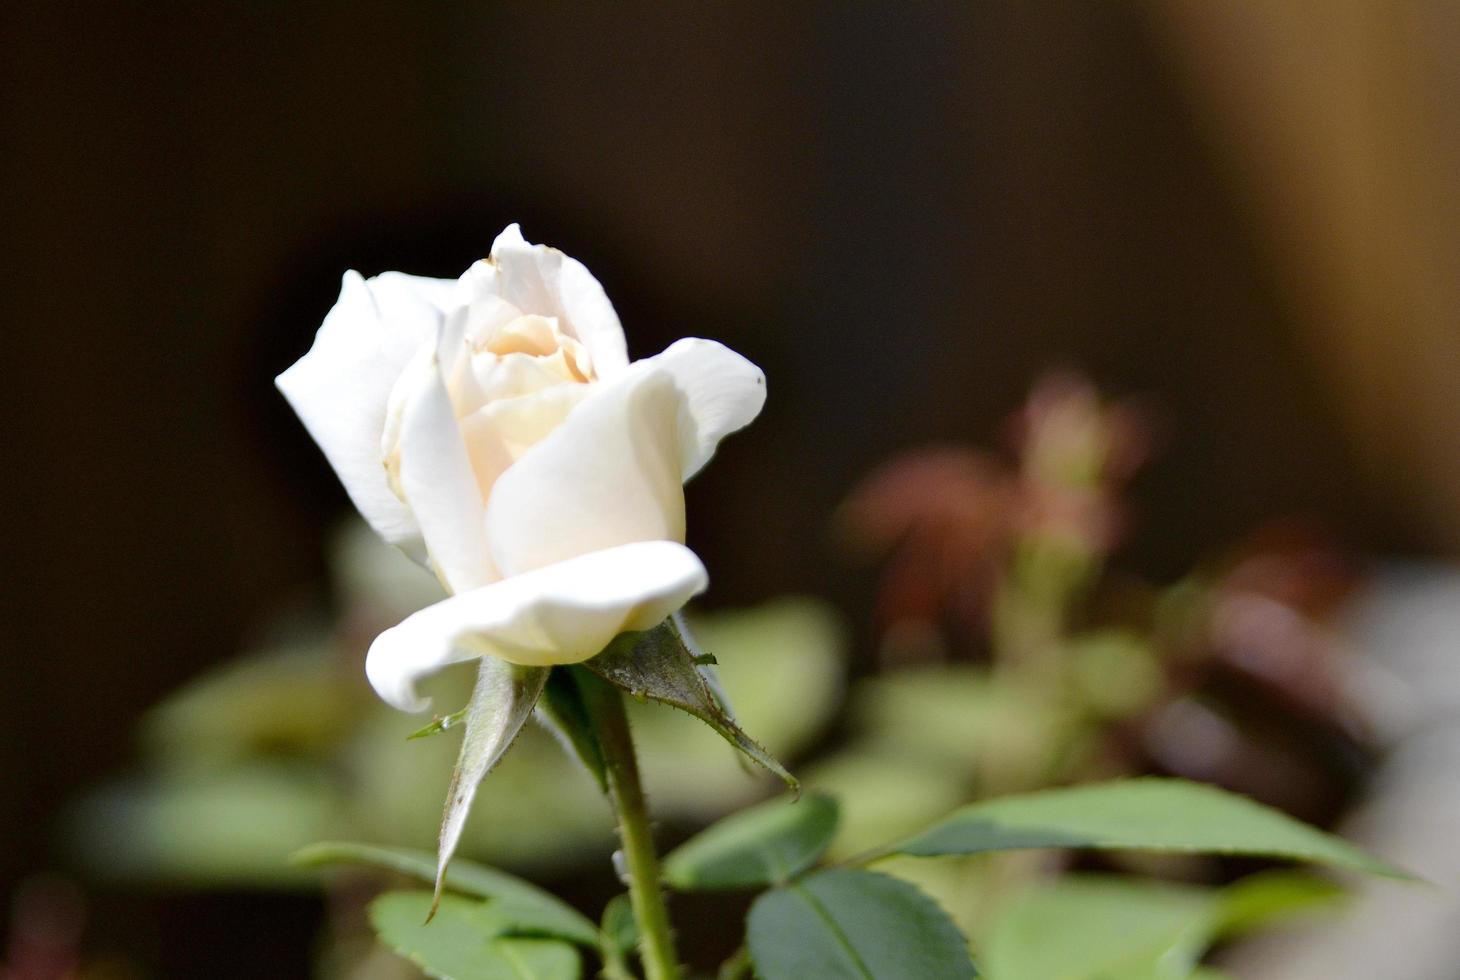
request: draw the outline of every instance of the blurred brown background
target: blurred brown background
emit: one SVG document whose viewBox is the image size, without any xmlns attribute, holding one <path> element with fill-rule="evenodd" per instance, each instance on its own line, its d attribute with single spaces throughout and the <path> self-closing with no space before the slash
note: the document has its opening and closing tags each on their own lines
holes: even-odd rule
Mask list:
<svg viewBox="0 0 1460 980">
<path fill-rule="evenodd" d="M 715 603 L 746 601 L 790 590 L 827 594 L 856 616 L 867 582 L 831 558 L 826 517 L 854 480 L 890 452 L 936 440 L 986 440 L 1044 367 L 1073 363 L 1111 392 L 1145 395 L 1167 419 L 1166 446 L 1137 489 L 1143 507 L 1126 562 L 1162 576 L 1273 515 L 1308 514 L 1357 548 L 1383 553 L 1453 553 L 1460 477 L 1460 234 L 1453 176 L 1460 151 L 1460 8 L 1434 0 L 1217 5 L 1180 3 L 697 6 L 9 4 L 0 9 L 0 179 L 8 272 L 3 298 L 7 558 L 0 682 L 0 895 L 22 875 L 58 865 L 52 814 L 77 788 L 127 763 L 137 713 L 187 677 L 233 653 L 264 612 L 320 588 L 322 534 L 346 500 L 269 381 L 307 347 L 345 268 L 457 275 L 508 221 L 586 261 L 617 304 L 637 356 L 686 334 L 722 338 L 766 368 L 772 393 L 766 414 L 691 491 L 691 539 L 716 571 Z M 151 909 L 157 938 L 177 935 L 169 904 Z"/>
</svg>

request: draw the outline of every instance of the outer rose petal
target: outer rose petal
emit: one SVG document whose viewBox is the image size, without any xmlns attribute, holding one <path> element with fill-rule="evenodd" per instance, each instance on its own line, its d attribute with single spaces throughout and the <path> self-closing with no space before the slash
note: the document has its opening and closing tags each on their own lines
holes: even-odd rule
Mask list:
<svg viewBox="0 0 1460 980">
<path fill-rule="evenodd" d="M 447 665 L 487 655 L 530 667 L 580 662 L 598 654 L 618 633 L 651 628 L 707 587 L 706 569 L 689 549 L 670 541 L 645 541 L 589 553 L 542 569 L 509 577 L 486 587 L 452 596 L 416 613 L 375 639 L 367 656 L 366 671 L 371 684 L 385 701 L 405 711 L 422 711 L 430 704 L 416 694 L 415 683 L 421 678 Z"/>
<path fill-rule="evenodd" d="M 366 281 L 353 270 L 344 276 L 339 299 L 326 317 L 309 352 L 276 379 L 276 383 L 339 476 L 354 505 L 379 534 L 421 561 L 424 555 L 417 521 L 391 490 L 382 465 L 380 448 L 389 394 L 404 366 L 421 345 L 434 335 L 441 317 L 440 303 L 446 302 L 454 283 L 390 273 Z"/>
<path fill-rule="evenodd" d="M 560 426 L 531 448 L 496 480 L 487 506 L 486 527 L 493 558 L 503 575 L 515 575 L 593 551 L 637 541 L 683 541 L 685 522 L 677 428 L 681 398 L 670 374 L 661 370 L 633 368 L 615 381 L 596 385 Z"/>
<path fill-rule="evenodd" d="M 660 354 L 635 363 L 669 371 L 683 397 L 679 428 L 683 480 L 688 480 L 708 462 L 723 437 L 746 426 L 759 414 L 766 397 L 765 375 L 756 365 L 718 342 L 697 338 L 686 338 L 676 342 Z"/>
<path fill-rule="evenodd" d="M 525 312 L 558 317 L 563 329 L 587 346 L 599 378 L 611 378 L 628 366 L 626 342 L 620 322 L 601 285 L 582 263 L 553 248 L 529 244 L 523 239 L 519 226 L 513 223 L 499 235 L 492 246 L 492 261 L 500 271 L 495 281 L 502 297 Z"/>
<path fill-rule="evenodd" d="M 456 306 L 455 297 L 459 288 L 457 280 L 431 278 L 393 271 L 387 271 L 366 280 L 377 308 L 384 332 L 384 343 L 392 347 L 398 340 L 402 349 L 411 348 L 430 331 L 421 334 L 411 327 L 412 323 L 419 324 L 423 306 L 430 307 L 437 315 L 448 313 Z"/>
<path fill-rule="evenodd" d="M 432 566 L 448 590 L 459 593 L 486 586 L 498 577 L 490 559 L 485 532 L 484 504 L 442 374 L 436 341 L 423 346 L 401 375 L 391 396 L 391 411 L 398 414 L 398 430 L 392 433 L 394 458 L 388 460 L 397 471 L 401 491 L 418 524 Z"/>
</svg>

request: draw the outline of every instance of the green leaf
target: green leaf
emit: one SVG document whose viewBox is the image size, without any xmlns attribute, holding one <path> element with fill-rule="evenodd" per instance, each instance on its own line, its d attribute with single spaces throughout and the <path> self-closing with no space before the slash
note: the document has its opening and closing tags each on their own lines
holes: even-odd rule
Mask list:
<svg viewBox="0 0 1460 980">
<path fill-rule="evenodd" d="M 691 651 L 671 622 L 667 622 L 644 632 L 621 634 L 600 654 L 584 664 L 588 669 L 637 698 L 645 698 L 680 709 L 703 721 L 749 758 L 777 775 L 794 791 L 799 789 L 798 781 L 761 746 L 747 735 L 726 712 L 708 684 Z"/>
<path fill-rule="evenodd" d="M 68 807 L 63 826 L 72 859 L 97 876 L 171 887 L 276 888 L 310 887 L 309 877 L 286 864 L 291 852 L 326 833 L 339 822 L 343 801 L 340 787 L 324 773 L 295 762 L 260 760 L 251 763 L 220 766 L 214 771 L 167 772 L 147 778 L 132 778 L 100 785 Z"/>
<path fill-rule="evenodd" d="M 1350 894 L 1342 885 L 1315 876 L 1292 871 L 1276 870 L 1252 875 L 1233 883 L 1223 890 L 1218 928 L 1223 937 L 1237 936 L 1317 912 L 1330 910 L 1341 904 Z"/>
<path fill-rule="evenodd" d="M 748 944 L 760 980 L 928 980 L 956 980 L 976 976 L 965 939 L 939 906 L 912 885 L 898 879 L 858 869 L 838 869 L 818 873 L 760 896 L 749 911 Z"/>
<path fill-rule="evenodd" d="M 984 967 L 991 980 L 1171 980 L 1188 977 L 1210 942 L 1220 902 L 1212 890 L 1110 876 L 1070 876 L 1050 884 L 1035 887 L 1015 897 L 996 914 L 981 945 Z"/>
<path fill-rule="evenodd" d="M 965 773 L 980 773 L 992 759 L 1017 771 L 1037 771 L 1046 764 L 1051 741 L 1072 724 L 1068 709 L 1036 694 L 1025 685 L 995 681 L 986 668 L 967 665 L 925 665 L 897 670 L 859 681 L 852 690 L 850 711 L 854 725 L 865 732 L 869 743 L 885 754 L 916 759 L 925 766 L 941 765 Z"/>
<path fill-rule="evenodd" d="M 556 937 L 592 947 L 598 945 L 598 931 L 592 922 L 571 906 L 536 885 L 510 874 L 466 860 L 456 860 L 446 873 L 445 886 L 449 890 L 495 901 L 493 906 L 504 933 Z M 381 868 L 431 883 L 436 878 L 436 858 L 428 852 L 412 849 L 343 842 L 322 842 L 303 848 L 293 855 L 292 864 L 310 867 L 343 864 L 358 864 Z"/>
<path fill-rule="evenodd" d="M 797 801 L 778 799 L 733 815 L 701 832 L 665 857 L 663 874 L 669 886 L 685 891 L 737 889 L 782 884 L 813 865 L 827 849 L 837 830 L 839 812 L 834 798 L 815 793 Z"/>
<path fill-rule="evenodd" d="M 1323 833 L 1271 808 L 1210 786 L 1180 780 L 1149 778 L 1057 789 L 988 800 L 965 806 L 931 828 L 892 847 L 885 852 L 923 856 L 976 853 L 1001 850 L 1043 848 L 1126 849 L 1247 855 L 1308 861 L 1398 878 L 1410 877 L 1336 837 Z"/>
<path fill-rule="evenodd" d="M 552 671 L 537 706 L 539 716 L 558 739 L 594 778 L 601 792 L 608 793 L 607 776 L 601 749 L 592 733 L 580 695 L 568 671 Z"/>
<path fill-rule="evenodd" d="M 806 784 L 814 791 L 828 792 L 838 800 L 841 812 L 838 834 L 829 852 L 834 860 L 847 859 L 868 853 L 893 840 L 900 839 L 939 819 L 969 799 L 970 791 L 964 779 L 966 772 L 923 756 L 908 756 L 880 751 L 880 746 L 855 741 L 833 756 L 813 765 L 806 775 Z"/>
<path fill-rule="evenodd" d="M 1071 637 L 1064 654 L 1073 670 L 1073 678 L 1080 691 L 1079 699 L 1087 709 L 1109 718 L 1128 717 L 1145 707 L 1161 693 L 1165 678 L 1148 638 L 1140 632 L 1123 629 L 1102 629 Z"/>
<path fill-rule="evenodd" d="M 422 968 L 428 975 L 445 980 L 578 980 L 582 972 L 578 954 L 572 946 L 558 940 L 514 938 L 502 934 L 499 920 L 494 917 L 495 905 L 454 896 L 443 896 L 437 905 L 428 891 L 397 891 L 381 895 L 371 903 L 369 911 L 371 924 L 382 942 Z M 424 920 L 434 912 L 434 918 L 428 923 Z"/>
<path fill-rule="evenodd" d="M 513 743 L 538 701 L 551 668 L 519 666 L 485 655 L 480 662 L 478 677 L 466 710 L 465 730 L 458 760 L 449 785 L 440 829 L 435 894 L 440 897 L 447 867 L 458 843 L 479 783 Z"/>
<path fill-rule="evenodd" d="M 331 659 L 329 639 L 301 637 L 285 646 L 266 649 L 222 664 L 193 679 L 145 714 L 140 733 L 148 752 L 174 771 L 184 769 L 215 774 L 227 764 L 255 762 L 262 749 L 296 757 L 329 752 L 349 733 L 358 716 L 360 704 L 346 685 L 340 684 L 337 664 Z"/>
<path fill-rule="evenodd" d="M 639 937 L 636 923 L 628 894 L 620 894 L 611 899 L 605 907 L 602 918 L 602 935 L 612 949 L 625 957 L 637 947 Z"/>
<path fill-rule="evenodd" d="M 1334 902 L 1344 892 L 1339 887 L 1316 877 L 1288 872 L 1268 872 L 1248 877 L 1220 890 L 1110 875 L 1075 875 L 1029 889 L 1008 902 L 993 919 L 982 944 L 985 968 L 992 980 L 1184 980 L 1195 975 L 1197 963 L 1216 939 L 1254 930 Z"/>
</svg>

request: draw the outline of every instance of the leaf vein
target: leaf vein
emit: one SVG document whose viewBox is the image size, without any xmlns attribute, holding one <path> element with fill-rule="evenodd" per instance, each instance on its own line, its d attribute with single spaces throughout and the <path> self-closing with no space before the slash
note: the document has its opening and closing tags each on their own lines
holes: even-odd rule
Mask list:
<svg viewBox="0 0 1460 980">
<path fill-rule="evenodd" d="M 875 980 L 874 975 L 853 946 L 840 925 L 815 895 L 799 883 L 792 883 L 789 887 L 801 897 L 826 926 L 829 932 L 866 980 Z"/>
</svg>

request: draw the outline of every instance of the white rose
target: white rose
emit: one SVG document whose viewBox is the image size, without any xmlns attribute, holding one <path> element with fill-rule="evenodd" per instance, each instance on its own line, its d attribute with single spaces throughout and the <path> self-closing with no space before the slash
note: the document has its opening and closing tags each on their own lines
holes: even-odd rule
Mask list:
<svg viewBox="0 0 1460 980">
<path fill-rule="evenodd" d="M 527 243 L 513 224 L 493 244 L 490 258 L 477 262 L 455 282 L 388 273 L 366 280 L 351 271 L 311 350 L 276 381 L 338 474 L 355 505 L 379 534 L 433 570 L 451 595 L 376 639 L 367 658 L 367 675 L 382 698 L 405 710 L 422 710 L 415 681 L 444 665 L 486 655 L 527 666 L 573 663 L 594 656 L 619 632 L 653 627 L 708 584 L 703 565 L 684 545 L 683 482 L 705 465 L 721 438 L 751 422 L 765 401 L 764 375 L 752 363 L 720 344 L 702 339 L 682 339 L 657 356 L 629 363 L 621 325 L 601 286 L 582 264 L 556 250 Z"/>
</svg>

